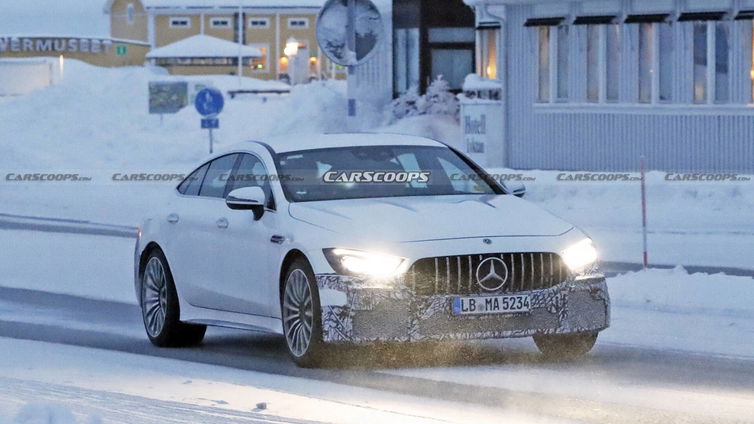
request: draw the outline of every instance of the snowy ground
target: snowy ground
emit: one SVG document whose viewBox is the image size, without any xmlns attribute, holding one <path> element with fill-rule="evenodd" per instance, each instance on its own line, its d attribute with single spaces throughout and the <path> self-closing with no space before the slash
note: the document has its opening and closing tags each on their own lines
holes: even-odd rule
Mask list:
<svg viewBox="0 0 754 424">
<path fill-rule="evenodd" d="M 12 415 L 18 411 L 14 424 L 73 424 L 77 418 L 80 423 L 182 423 L 191 422 L 214 423 L 386 423 L 397 422 L 409 424 L 449 423 L 476 423 L 502 419 L 525 423 L 545 423 L 550 421 L 479 407 L 470 410 L 462 405 L 345 386 L 336 384 L 152 357 L 46 343 L 0 338 L 0 413 Z"/>
</svg>

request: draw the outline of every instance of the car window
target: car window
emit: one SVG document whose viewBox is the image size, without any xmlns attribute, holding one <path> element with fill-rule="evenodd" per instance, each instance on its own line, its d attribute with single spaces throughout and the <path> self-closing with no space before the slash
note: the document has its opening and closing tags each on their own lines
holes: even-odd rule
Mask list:
<svg viewBox="0 0 754 424">
<path fill-rule="evenodd" d="M 208 168 L 210 164 L 205 164 L 193 172 L 178 186 L 178 190 L 181 194 L 188 195 L 198 195 L 204 178 Z"/>
<path fill-rule="evenodd" d="M 262 188 L 268 200 L 267 207 L 274 210 L 274 204 L 271 191 L 270 182 L 270 177 L 264 165 L 259 158 L 250 154 L 242 154 L 239 166 L 231 177 L 231 187 L 227 192 L 240 188 L 253 186 L 257 186 Z"/>
<path fill-rule="evenodd" d="M 220 157 L 210 162 L 209 167 L 200 190 L 200 196 L 207 197 L 212 197 L 223 198 L 226 192 L 225 189 L 229 179 L 239 154 L 232 154 Z"/>
<path fill-rule="evenodd" d="M 497 184 L 485 180 L 485 175 L 448 147 L 420 146 L 385 146 L 342 147 L 296 151 L 279 154 L 277 158 L 281 184 L 288 199 L 295 202 L 384 197 L 458 195 L 481 194 L 504 194 Z"/>
</svg>

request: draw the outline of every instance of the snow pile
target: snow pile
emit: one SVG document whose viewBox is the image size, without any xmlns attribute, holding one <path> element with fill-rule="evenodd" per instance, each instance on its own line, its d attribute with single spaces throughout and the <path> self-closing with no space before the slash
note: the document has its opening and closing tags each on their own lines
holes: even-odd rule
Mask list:
<svg viewBox="0 0 754 424">
<path fill-rule="evenodd" d="M 609 279 L 609 290 L 616 306 L 623 306 L 649 309 L 654 311 L 700 313 L 754 317 L 754 279 L 747 277 L 736 277 L 723 274 L 689 273 L 681 266 L 671 269 L 653 269 L 625 274 Z"/>
<path fill-rule="evenodd" d="M 143 167 L 190 166 L 207 155 L 207 133 L 199 129 L 200 117 L 191 105 L 174 115 L 165 115 L 162 126 L 158 116 L 148 114 L 148 82 L 153 81 L 203 80 L 224 88 L 237 85 L 237 78 L 229 76 L 182 77 L 165 75 L 160 68 L 137 67 L 111 69 L 95 67 L 68 59 L 66 63 L 65 79 L 61 84 L 7 101 L 0 110 L 0 132 L 8 135 L 0 159 L 0 168 L 10 171 L 25 169 L 40 171 L 45 170 L 108 168 L 134 165 Z M 247 139 L 282 133 L 336 131 L 344 129 L 344 82 L 326 81 L 293 88 L 289 96 L 271 98 L 265 102 L 259 98 L 226 102 L 226 108 L 220 116 L 220 128 L 215 134 L 219 148 Z M 280 83 L 255 80 L 246 78 L 243 85 L 281 89 Z"/>
<path fill-rule="evenodd" d="M 459 102 L 455 95 L 451 93 L 449 83 L 442 76 L 438 76 L 429 86 L 425 94 L 420 96 L 416 87 L 413 87 L 393 101 L 390 106 L 392 115 L 392 120 L 394 121 L 409 117 L 421 115 L 444 115 L 451 116 L 457 119 L 459 111 Z"/>
</svg>

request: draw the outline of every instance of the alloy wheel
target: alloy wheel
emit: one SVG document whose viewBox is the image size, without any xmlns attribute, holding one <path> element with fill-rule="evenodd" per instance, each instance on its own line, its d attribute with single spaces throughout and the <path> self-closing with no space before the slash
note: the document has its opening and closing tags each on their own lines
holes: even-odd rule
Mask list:
<svg viewBox="0 0 754 424">
<path fill-rule="evenodd" d="M 313 310 L 312 295 L 308 278 L 303 270 L 299 269 L 294 269 L 289 275 L 285 285 L 285 289 L 283 299 L 283 325 L 287 343 L 291 353 L 297 357 L 301 357 L 307 353 L 312 338 L 313 318 Z"/>
<path fill-rule="evenodd" d="M 147 264 L 142 283 L 143 287 L 142 306 L 143 315 L 146 328 L 150 336 L 154 337 L 158 337 L 165 325 L 167 309 L 167 284 L 165 271 L 161 262 L 158 258 L 152 257 Z"/>
</svg>

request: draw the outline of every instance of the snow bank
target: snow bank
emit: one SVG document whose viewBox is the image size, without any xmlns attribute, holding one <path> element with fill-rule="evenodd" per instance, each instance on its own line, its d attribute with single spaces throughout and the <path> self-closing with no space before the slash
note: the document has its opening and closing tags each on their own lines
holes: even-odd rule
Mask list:
<svg viewBox="0 0 754 424">
<path fill-rule="evenodd" d="M 667 270 L 653 269 L 625 274 L 609 279 L 610 294 L 616 306 L 640 308 L 664 312 L 679 312 L 754 317 L 754 279 L 747 277 L 736 277 L 723 274 L 689 273 L 681 266 Z"/>
<path fill-rule="evenodd" d="M 238 78 L 229 76 L 200 76 L 186 77 L 165 75 L 161 68 L 137 67 L 109 69 L 91 66 L 74 60 L 67 60 L 63 83 L 3 103 L 0 109 L 0 132 L 11 135 L 3 143 L 0 167 L 5 170 L 34 169 L 90 169 L 128 166 L 153 167 L 189 167 L 207 155 L 207 133 L 199 128 L 200 117 L 191 105 L 174 115 L 165 115 L 162 126 L 158 116 L 148 114 L 148 82 L 153 81 L 186 80 L 207 81 L 223 89 L 238 88 Z M 289 96 L 227 101 L 225 110 L 220 116 L 220 128 L 216 133 L 218 148 L 246 139 L 282 133 L 336 131 L 344 129 L 345 87 L 344 82 L 328 81 L 293 88 Z M 243 78 L 242 88 L 288 88 L 280 83 Z"/>
</svg>

